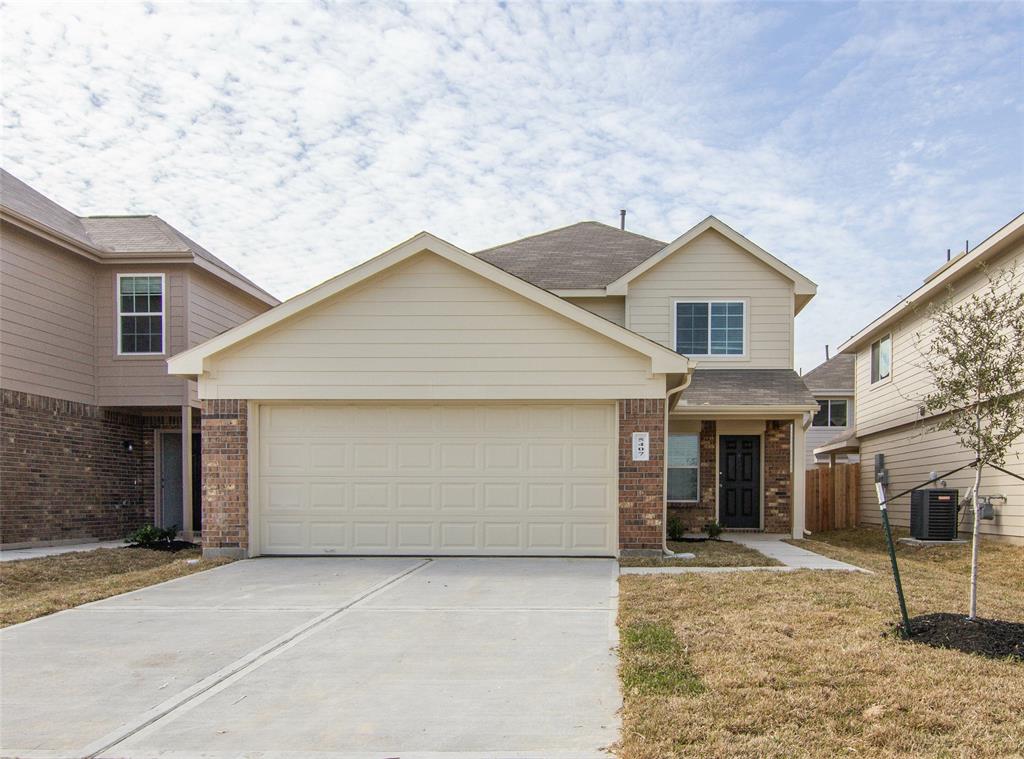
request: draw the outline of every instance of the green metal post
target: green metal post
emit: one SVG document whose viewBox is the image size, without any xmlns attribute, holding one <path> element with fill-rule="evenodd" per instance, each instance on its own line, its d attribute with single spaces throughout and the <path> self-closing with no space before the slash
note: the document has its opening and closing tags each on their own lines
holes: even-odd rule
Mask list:
<svg viewBox="0 0 1024 759">
<path fill-rule="evenodd" d="M 905 638 L 911 638 L 911 628 L 900 576 L 889 519 L 884 485 L 876 482 L 876 490 L 878 496 L 883 526 L 885 533 L 901 614 Z"/>
</svg>

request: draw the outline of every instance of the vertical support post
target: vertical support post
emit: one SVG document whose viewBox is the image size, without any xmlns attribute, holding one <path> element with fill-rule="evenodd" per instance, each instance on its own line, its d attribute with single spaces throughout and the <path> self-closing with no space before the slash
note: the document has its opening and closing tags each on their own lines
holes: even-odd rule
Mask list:
<svg viewBox="0 0 1024 759">
<path fill-rule="evenodd" d="M 182 471 L 181 475 L 182 489 L 182 527 L 183 539 L 187 541 L 193 540 L 192 460 L 192 407 L 188 404 L 181 406 L 181 461 Z"/>
<path fill-rule="evenodd" d="M 792 437 L 791 454 L 792 508 L 791 533 L 793 539 L 803 539 L 805 527 L 806 452 L 805 447 L 805 433 L 802 417 L 796 417 L 792 424 L 793 433 Z"/>
<path fill-rule="evenodd" d="M 886 493 L 884 483 L 876 482 L 876 491 L 879 502 L 883 527 L 886 537 L 888 550 L 892 568 L 901 614 L 904 633 L 904 637 L 911 638 L 911 629 L 896 556 L 888 514 Z"/>
</svg>

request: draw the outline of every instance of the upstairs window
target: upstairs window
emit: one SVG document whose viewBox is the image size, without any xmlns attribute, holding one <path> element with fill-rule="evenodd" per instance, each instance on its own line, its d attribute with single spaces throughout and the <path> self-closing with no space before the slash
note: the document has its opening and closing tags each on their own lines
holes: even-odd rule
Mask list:
<svg viewBox="0 0 1024 759">
<path fill-rule="evenodd" d="M 812 423 L 814 427 L 846 427 L 848 423 L 848 409 L 847 405 L 848 401 L 844 399 L 824 399 L 819 402 L 819 409 L 815 415 Z"/>
<path fill-rule="evenodd" d="M 698 491 L 699 443 L 697 434 L 670 434 L 668 440 L 668 468 L 667 501 L 698 501 Z"/>
<path fill-rule="evenodd" d="M 742 357 L 746 354 L 745 335 L 745 303 L 741 301 L 681 301 L 675 303 L 675 322 L 676 352 L 689 356 L 729 356 Z"/>
<path fill-rule="evenodd" d="M 118 307 L 118 355 L 159 355 L 164 353 L 165 331 L 165 313 L 164 298 L 165 280 L 163 274 L 124 275 L 120 273 L 117 277 Z"/>
<path fill-rule="evenodd" d="M 871 383 L 877 383 L 890 377 L 891 373 L 892 352 L 891 335 L 886 335 L 873 343 L 871 347 Z"/>
</svg>

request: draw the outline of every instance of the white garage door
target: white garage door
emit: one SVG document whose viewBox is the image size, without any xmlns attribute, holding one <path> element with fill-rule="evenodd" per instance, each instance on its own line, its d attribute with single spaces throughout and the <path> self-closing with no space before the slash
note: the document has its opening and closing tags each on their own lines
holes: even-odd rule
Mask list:
<svg viewBox="0 0 1024 759">
<path fill-rule="evenodd" d="M 261 406 L 259 413 L 258 511 L 256 529 L 261 554 L 615 555 L 617 543 L 616 433 L 614 404 L 526 405 L 279 405 Z"/>
</svg>

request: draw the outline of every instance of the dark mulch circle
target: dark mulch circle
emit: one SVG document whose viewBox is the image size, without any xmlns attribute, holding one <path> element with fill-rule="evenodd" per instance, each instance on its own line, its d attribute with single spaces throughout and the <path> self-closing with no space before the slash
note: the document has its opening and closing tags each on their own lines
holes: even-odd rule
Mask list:
<svg viewBox="0 0 1024 759">
<path fill-rule="evenodd" d="M 131 545 L 127 548 L 134 549 L 139 549 L 175 553 L 185 550 L 197 548 L 198 544 L 185 541 L 174 540 L 176 541 L 161 542 L 146 546 L 138 545 Z"/>
<path fill-rule="evenodd" d="M 978 618 L 972 621 L 967 619 L 963 614 L 947 613 L 935 613 L 910 618 L 911 641 L 940 648 L 954 649 L 968 653 L 980 654 L 987 657 L 1003 659 L 1008 657 L 1024 663 L 1024 623 Z M 898 625 L 893 629 L 896 634 L 902 634 L 902 627 Z"/>
</svg>

